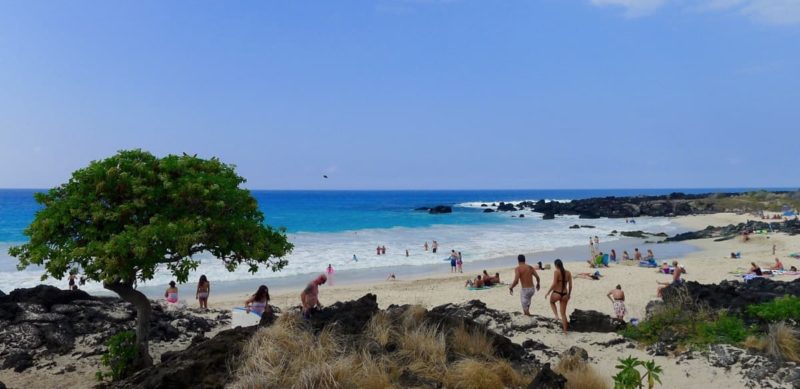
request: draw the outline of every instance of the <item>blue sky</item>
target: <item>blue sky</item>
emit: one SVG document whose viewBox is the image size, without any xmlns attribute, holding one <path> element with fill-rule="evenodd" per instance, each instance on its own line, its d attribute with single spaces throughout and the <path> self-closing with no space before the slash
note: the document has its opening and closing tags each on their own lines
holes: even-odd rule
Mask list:
<svg viewBox="0 0 800 389">
<path fill-rule="evenodd" d="M 798 187 L 800 135 L 800 0 L 378 0 L 374 1 L 148 1 L 0 2 L 0 187 L 50 187 L 65 181 L 73 170 L 125 148 L 143 148 L 159 155 L 184 152 L 217 157 L 236 166 L 251 188 L 284 189 L 600 188 L 693 187 Z"/>
</svg>

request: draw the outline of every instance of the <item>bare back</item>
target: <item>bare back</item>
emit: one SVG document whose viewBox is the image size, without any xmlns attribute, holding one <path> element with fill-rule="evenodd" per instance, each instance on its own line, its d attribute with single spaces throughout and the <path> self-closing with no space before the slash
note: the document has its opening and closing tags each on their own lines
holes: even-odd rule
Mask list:
<svg viewBox="0 0 800 389">
<path fill-rule="evenodd" d="M 534 286 L 533 279 L 535 275 L 538 280 L 538 276 L 535 269 L 531 266 L 526 264 L 519 264 L 515 270 L 515 275 L 519 280 L 522 288 L 533 288 Z"/>
<path fill-rule="evenodd" d="M 615 300 L 620 301 L 624 301 L 625 297 L 624 292 L 620 289 L 615 289 L 608 293 Z"/>
<path fill-rule="evenodd" d="M 564 270 L 563 272 L 557 270 L 554 272 L 553 291 L 557 292 L 561 294 L 567 294 L 571 292 L 572 277 L 571 272 Z"/>
</svg>

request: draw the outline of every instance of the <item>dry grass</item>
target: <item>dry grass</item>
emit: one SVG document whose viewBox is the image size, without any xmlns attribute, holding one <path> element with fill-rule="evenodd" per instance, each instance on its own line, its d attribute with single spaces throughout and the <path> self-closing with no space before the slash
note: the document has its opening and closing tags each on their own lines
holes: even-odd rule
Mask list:
<svg viewBox="0 0 800 389">
<path fill-rule="evenodd" d="M 800 362 L 800 341 L 798 341 L 797 332 L 789 326 L 783 323 L 778 323 L 774 324 L 770 324 L 768 332 L 766 336 L 763 340 L 764 347 L 763 351 L 767 354 L 779 360 L 784 361 Z"/>
<path fill-rule="evenodd" d="M 449 337 L 449 344 L 454 353 L 465 356 L 475 356 L 489 358 L 493 356 L 493 345 L 486 332 L 478 329 L 468 330 L 464 326 L 460 326 L 453 330 Z"/>
<path fill-rule="evenodd" d="M 453 329 L 449 336 L 440 328 L 425 322 L 426 311 L 420 307 L 411 307 L 395 320 L 384 312 L 377 313 L 369 322 L 362 339 L 345 338 L 332 330 L 323 330 L 318 335 L 307 329 L 299 315 L 286 314 L 280 317 L 273 326 L 258 330 L 244 348 L 242 360 L 236 361 L 235 382 L 231 384 L 231 388 L 376 388 L 395 388 L 402 371 L 406 370 L 422 378 L 439 383 L 448 388 L 517 388 L 527 386 L 531 377 L 522 374 L 506 361 L 494 358 L 492 344 L 485 332 L 461 327 Z M 376 343 L 385 348 L 390 343 L 397 347 L 391 352 L 376 350 Z"/>
<path fill-rule="evenodd" d="M 593 367 L 587 364 L 579 357 L 573 355 L 560 359 L 554 370 L 565 377 L 567 380 L 566 389 L 608 389 L 611 387 L 607 379 L 599 374 Z"/>
</svg>

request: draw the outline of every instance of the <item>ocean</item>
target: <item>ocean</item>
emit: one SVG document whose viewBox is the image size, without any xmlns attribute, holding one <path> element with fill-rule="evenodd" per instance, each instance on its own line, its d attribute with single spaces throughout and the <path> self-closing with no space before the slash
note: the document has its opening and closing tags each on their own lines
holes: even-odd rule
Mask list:
<svg viewBox="0 0 800 389">
<path fill-rule="evenodd" d="M 673 233 L 683 230 L 667 218 L 639 218 L 636 225 L 627 225 L 620 219 L 580 220 L 576 217 L 559 217 L 554 220 L 542 220 L 540 215 L 530 212 L 484 213 L 481 204 L 503 201 L 509 202 L 540 199 L 564 201 L 591 197 L 668 194 L 674 192 L 694 193 L 746 191 L 747 189 L 614 189 L 592 190 L 471 190 L 425 191 L 252 191 L 266 216 L 267 225 L 285 227 L 295 248 L 288 256 L 289 265 L 279 273 L 262 270 L 253 276 L 244 269 L 229 273 L 219 261 L 209 255 L 200 255 L 201 265 L 191 277 L 190 282 L 205 273 L 212 281 L 233 283 L 296 278 L 324 271 L 330 263 L 338 273 L 360 274 L 369 269 L 399 269 L 440 264 L 446 268 L 444 260 L 451 250 L 461 251 L 467 268 L 470 262 L 510 256 L 520 253 L 538 253 L 585 244 L 589 236 L 599 235 L 604 245 L 617 239 L 607 235 L 614 230 L 638 230 Z M 36 190 L 22 189 L 0 190 L 0 290 L 7 291 L 20 287 L 30 287 L 41 283 L 42 270 L 38 268 L 16 270 L 16 260 L 8 255 L 8 246 L 25 242 L 24 229 L 33 219 L 38 207 L 33 197 Z M 453 213 L 432 215 L 414 208 L 447 205 L 453 206 Z M 157 273 L 155 278 L 143 285 L 155 287 L 167 284 L 172 278 L 165 269 Z M 439 251 L 436 255 L 422 249 L 424 242 L 431 244 L 434 239 L 439 242 Z M 590 224 L 594 229 L 569 229 L 572 224 Z M 103 291 L 101 285 L 89 283 L 85 288 L 90 291 Z M 378 245 L 387 247 L 387 255 L 375 255 Z M 65 281 L 50 279 L 43 282 L 64 287 Z M 567 260 L 586 260 L 576 253 L 576 258 L 563 258 Z M 524 218 L 511 216 L 525 214 Z"/>
</svg>

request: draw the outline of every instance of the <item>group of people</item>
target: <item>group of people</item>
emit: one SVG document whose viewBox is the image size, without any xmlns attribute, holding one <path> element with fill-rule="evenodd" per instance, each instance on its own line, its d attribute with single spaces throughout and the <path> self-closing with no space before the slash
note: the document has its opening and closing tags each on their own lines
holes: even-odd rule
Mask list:
<svg viewBox="0 0 800 389">
<path fill-rule="evenodd" d="M 552 283 L 545 295 L 545 299 L 549 301 L 552 310 L 556 318 L 561 321 L 563 333 L 566 333 L 568 329 L 568 321 L 566 312 L 567 306 L 571 296 L 573 287 L 572 276 L 570 272 L 565 269 L 563 263 L 559 258 L 554 261 L 555 270 Z M 513 296 L 514 289 L 518 284 L 521 286 L 520 297 L 520 301 L 523 312 L 526 316 L 532 316 L 530 312 L 530 306 L 536 291 L 540 290 L 540 278 L 535 268 L 527 264 L 525 256 L 521 254 L 518 257 L 518 264 L 514 271 L 514 279 L 509 288 L 509 293 Z"/>
<path fill-rule="evenodd" d="M 451 269 L 451 273 L 459 272 L 457 273 L 463 273 L 463 261 L 461 252 L 456 252 L 455 250 L 451 250 L 451 254 L 449 258 L 450 262 Z"/>
<path fill-rule="evenodd" d="M 487 270 L 483 270 L 483 274 L 478 275 L 473 279 L 466 280 L 465 287 L 472 288 L 479 288 L 490 287 L 495 286 L 501 284 L 500 278 L 500 274 L 496 272 L 493 276 L 488 274 Z"/>
<path fill-rule="evenodd" d="M 432 244 L 430 247 L 433 254 L 437 253 L 438 247 L 438 243 L 436 240 L 434 240 L 433 239 Z M 429 246 L 427 241 L 426 241 L 423 246 L 425 252 L 426 250 L 426 253 L 429 249 Z"/>
<path fill-rule="evenodd" d="M 773 265 L 769 266 L 768 270 L 763 269 L 754 262 L 751 262 L 751 267 L 748 271 L 748 274 L 753 274 L 759 276 L 767 274 L 771 274 L 777 271 L 784 271 L 786 270 L 781 260 L 776 257 Z M 794 266 L 790 266 L 789 271 L 797 272 L 797 268 Z"/>
<path fill-rule="evenodd" d="M 195 297 L 198 302 L 201 309 L 208 309 L 208 300 L 210 293 L 210 283 L 206 276 L 207 275 L 201 275 L 198 282 L 196 290 L 196 295 Z M 175 281 L 169 281 L 169 287 L 165 290 L 164 297 L 166 302 L 170 304 L 177 304 L 179 301 L 179 291 L 176 285 Z"/>
</svg>

